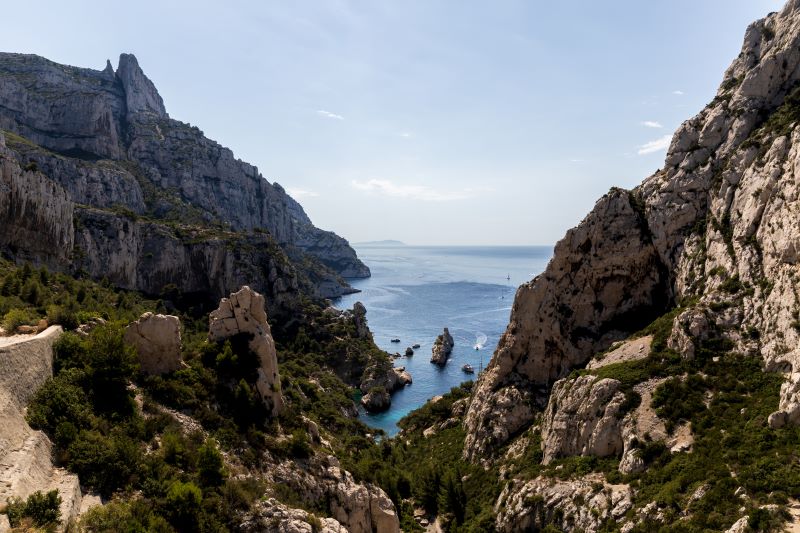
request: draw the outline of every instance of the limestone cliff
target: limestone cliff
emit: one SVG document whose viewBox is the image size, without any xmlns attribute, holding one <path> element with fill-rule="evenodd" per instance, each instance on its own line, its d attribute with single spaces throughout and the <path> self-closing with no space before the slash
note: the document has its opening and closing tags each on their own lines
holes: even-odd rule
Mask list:
<svg viewBox="0 0 800 533">
<path fill-rule="evenodd" d="M 167 287 L 175 287 L 184 294 L 219 295 L 230 293 L 247 284 L 268 295 L 271 312 L 282 313 L 292 308 L 297 301 L 300 285 L 297 273 L 271 238 L 265 234 L 244 234 L 235 232 L 195 229 L 139 219 L 99 209 L 81 208 L 76 210 L 76 229 L 73 267 L 108 279 L 118 287 L 143 291 L 150 294 L 161 295 Z"/>
<path fill-rule="evenodd" d="M 642 207 L 634 194 L 615 188 L 598 202 L 592 212 L 556 246 L 554 256 L 544 273 L 518 289 L 513 306 L 510 322 L 486 371 L 481 377 L 466 420 L 468 430 L 466 450 L 476 458 L 486 450 L 502 444 L 532 420 L 535 409 L 543 406 L 549 386 L 576 366 L 582 365 L 596 352 L 643 326 L 665 309 L 670 300 L 668 273 L 652 241 Z"/>
<path fill-rule="evenodd" d="M 157 89 L 143 72 L 134 56 L 122 53 L 117 71 L 109 66 L 102 71 L 59 65 L 37 56 L 0 53 L 0 129 L 9 130 L 8 143 L 24 167 L 29 160 L 67 191 L 71 202 L 96 208 L 124 210 L 153 219 L 165 219 L 223 227 L 237 232 L 266 231 L 280 246 L 295 248 L 332 272 L 319 281 L 318 292 L 325 296 L 336 296 L 346 290 L 347 285 L 340 277 L 367 277 L 370 273 L 344 239 L 314 227 L 300 205 L 289 196 L 279 184 L 268 182 L 255 167 L 235 158 L 230 150 L 205 137 L 198 128 L 169 118 Z"/>
<path fill-rule="evenodd" d="M 74 242 L 73 219 L 73 203 L 65 190 L 42 174 L 33 166 L 23 170 L 6 146 L 4 137 L 0 133 L 0 219 L 2 226 L 0 233 L 0 248 L 12 249 L 21 259 L 34 257 L 39 258 L 50 264 L 54 264 L 68 260 Z"/>
<path fill-rule="evenodd" d="M 781 414 L 775 416 L 775 424 L 798 419 L 800 332 L 795 326 L 800 301 L 793 280 L 798 272 L 800 197 L 798 193 L 800 142 L 800 0 L 790 0 L 781 12 L 772 14 L 748 27 L 741 53 L 726 72 L 716 98 L 694 118 L 682 124 L 672 139 L 664 167 L 630 192 L 615 189 L 601 199 L 590 214 L 557 245 L 554 256 L 544 273 L 517 291 L 510 323 L 486 372 L 479 381 L 464 425 L 467 431 L 466 456 L 475 459 L 496 449 L 532 422 L 535 411 L 543 406 L 552 383 L 609 346 L 612 341 L 628 335 L 678 302 L 692 301 L 693 306 L 676 319 L 671 346 L 684 348 L 684 355 L 691 358 L 693 344 L 710 337 L 728 339 L 739 352 L 761 354 L 768 370 L 783 370 L 791 379 L 782 389 Z"/>
</svg>

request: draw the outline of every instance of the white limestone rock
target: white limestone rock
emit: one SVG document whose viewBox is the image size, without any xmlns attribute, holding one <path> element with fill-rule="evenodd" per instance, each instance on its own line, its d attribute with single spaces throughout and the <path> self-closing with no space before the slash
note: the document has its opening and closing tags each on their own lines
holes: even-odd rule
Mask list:
<svg viewBox="0 0 800 533">
<path fill-rule="evenodd" d="M 179 370 L 183 365 L 181 350 L 182 345 L 180 320 L 177 316 L 148 313 L 142 315 L 140 319 L 130 324 L 126 329 L 124 335 L 125 342 L 133 346 L 136 350 L 141 370 L 147 374 L 158 375 Z"/>
<path fill-rule="evenodd" d="M 260 363 L 256 386 L 265 404 L 274 417 L 282 412 L 284 405 L 280 390 L 280 379 L 275 344 L 267 318 L 264 297 L 247 286 L 243 286 L 237 293 L 230 293 L 230 297 L 221 299 L 219 307 L 209 315 L 209 341 L 220 342 L 235 335 L 242 333 L 253 335 L 248 346 L 258 357 Z"/>
<path fill-rule="evenodd" d="M 438 336 L 432 347 L 431 363 L 441 366 L 445 365 L 451 353 L 454 346 L 454 342 L 453 338 L 449 332 L 448 328 L 444 328 L 443 333 Z"/>
</svg>

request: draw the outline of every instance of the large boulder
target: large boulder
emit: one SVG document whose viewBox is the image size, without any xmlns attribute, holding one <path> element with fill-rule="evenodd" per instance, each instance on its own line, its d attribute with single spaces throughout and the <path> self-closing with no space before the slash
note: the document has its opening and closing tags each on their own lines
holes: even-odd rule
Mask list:
<svg viewBox="0 0 800 533">
<path fill-rule="evenodd" d="M 284 404 L 280 390 L 280 379 L 275 344 L 267 318 L 264 296 L 244 285 L 237 293 L 230 293 L 230 297 L 221 299 L 218 309 L 212 312 L 209 317 L 209 341 L 220 342 L 241 333 L 253 335 L 248 346 L 259 358 L 258 378 L 256 385 L 263 401 L 273 416 L 277 416 L 283 409 Z"/>
<path fill-rule="evenodd" d="M 431 364 L 432 363 L 442 366 L 445 365 L 451 353 L 454 346 L 454 341 L 449 332 L 448 328 L 444 328 L 443 333 L 437 337 L 432 348 Z"/>
<path fill-rule="evenodd" d="M 389 393 L 385 388 L 378 386 L 370 390 L 362 396 L 361 401 L 362 406 L 369 412 L 379 412 L 387 410 L 391 404 L 391 397 Z"/>
<path fill-rule="evenodd" d="M 142 315 L 140 319 L 130 324 L 125 331 L 124 340 L 136 349 L 141 369 L 145 373 L 157 375 L 179 370 L 182 366 L 181 345 L 181 325 L 178 316 L 155 314 L 148 312 Z"/>
</svg>

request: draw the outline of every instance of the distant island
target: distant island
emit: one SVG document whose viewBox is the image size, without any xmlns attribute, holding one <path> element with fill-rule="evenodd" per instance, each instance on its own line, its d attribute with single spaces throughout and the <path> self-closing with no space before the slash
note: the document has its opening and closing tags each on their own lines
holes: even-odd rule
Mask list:
<svg viewBox="0 0 800 533">
<path fill-rule="evenodd" d="M 407 246 L 404 242 L 397 240 L 380 240 L 378 241 L 369 241 L 363 242 L 353 243 L 353 245 L 358 246 Z"/>
</svg>

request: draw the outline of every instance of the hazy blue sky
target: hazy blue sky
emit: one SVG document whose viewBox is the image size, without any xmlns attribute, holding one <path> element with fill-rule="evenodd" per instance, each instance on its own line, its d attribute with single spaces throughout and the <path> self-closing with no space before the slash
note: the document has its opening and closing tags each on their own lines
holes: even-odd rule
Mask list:
<svg viewBox="0 0 800 533">
<path fill-rule="evenodd" d="M 725 69 L 738 53 L 747 24 L 784 4 L 773 0 L 572 1 L 472 0 L 188 1 L 30 0 L 4 5 L 0 50 L 40 54 L 58 62 L 102 69 L 108 57 L 116 67 L 119 52 L 132 52 L 160 91 L 170 116 L 197 126 L 292 192 L 318 226 L 335 231 L 352 241 L 394 239 L 423 244 L 551 244 L 578 222 L 610 186 L 632 187 L 662 165 L 667 140 L 676 127 L 712 99 Z"/>
</svg>

